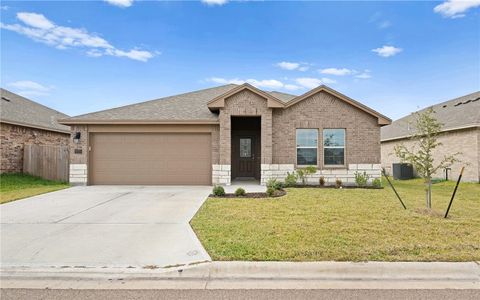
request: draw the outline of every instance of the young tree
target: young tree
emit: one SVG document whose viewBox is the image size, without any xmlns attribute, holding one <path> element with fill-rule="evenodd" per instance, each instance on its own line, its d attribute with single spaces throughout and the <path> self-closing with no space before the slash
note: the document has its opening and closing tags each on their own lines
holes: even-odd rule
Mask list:
<svg viewBox="0 0 480 300">
<path fill-rule="evenodd" d="M 442 143 L 438 142 L 437 137 L 441 129 L 442 125 L 434 116 L 435 112 L 431 107 L 422 113 L 414 113 L 415 118 L 412 124 L 416 132 L 409 138 L 414 142 L 414 146 L 410 150 L 403 144 L 394 147 L 394 151 L 401 161 L 411 163 L 415 168 L 418 175 L 424 179 L 426 194 L 426 205 L 428 209 L 431 209 L 431 177 L 437 170 L 451 166 L 455 162 L 460 161 L 455 157 L 460 153 L 458 152 L 450 155 L 446 155 L 439 161 L 433 159 L 433 153 L 436 148 L 442 145 Z M 418 145 L 418 151 L 416 148 Z"/>
</svg>

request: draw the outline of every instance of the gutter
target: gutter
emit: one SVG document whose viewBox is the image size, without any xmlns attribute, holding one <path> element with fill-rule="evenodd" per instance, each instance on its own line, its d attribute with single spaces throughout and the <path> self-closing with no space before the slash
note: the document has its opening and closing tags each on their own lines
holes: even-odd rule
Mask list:
<svg viewBox="0 0 480 300">
<path fill-rule="evenodd" d="M 83 124 L 88 125 L 132 125 L 132 124 L 139 125 L 152 125 L 156 124 L 169 125 L 178 125 L 182 124 L 187 125 L 218 125 L 220 121 L 216 120 L 150 120 L 146 121 L 138 120 L 76 120 L 65 119 L 57 121 L 61 124 L 68 125 L 79 125 Z"/>
<path fill-rule="evenodd" d="M 4 123 L 19 126 L 26 127 L 34 129 L 38 129 L 48 131 L 52 131 L 60 133 L 70 134 L 71 132 L 68 130 L 55 129 L 53 128 L 41 126 L 30 124 L 20 122 L 16 122 L 3 119 L 0 121 L 2 123 Z M 61 123 L 57 121 L 59 124 L 63 124 Z"/>
</svg>

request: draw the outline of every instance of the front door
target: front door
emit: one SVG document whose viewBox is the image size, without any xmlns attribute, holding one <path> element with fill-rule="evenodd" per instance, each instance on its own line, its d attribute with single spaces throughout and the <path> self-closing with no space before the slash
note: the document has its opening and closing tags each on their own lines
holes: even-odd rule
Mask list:
<svg viewBox="0 0 480 300">
<path fill-rule="evenodd" d="M 256 139 L 254 135 L 245 136 L 237 136 L 234 140 L 234 149 L 233 153 L 234 165 L 234 176 L 237 177 L 252 178 L 256 177 Z"/>
</svg>

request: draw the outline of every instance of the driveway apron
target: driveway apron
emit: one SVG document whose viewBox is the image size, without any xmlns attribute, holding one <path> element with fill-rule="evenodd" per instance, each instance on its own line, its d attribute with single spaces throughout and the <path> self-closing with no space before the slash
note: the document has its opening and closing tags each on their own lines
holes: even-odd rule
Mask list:
<svg viewBox="0 0 480 300">
<path fill-rule="evenodd" d="M 208 196 L 211 188 L 207 186 L 87 186 L 75 187 L 8 203 L 0 206 L 1 235 L 1 250 L 0 257 L 2 267 L 148 267 L 163 267 L 180 265 L 210 260 L 209 255 L 204 249 L 188 223 Z"/>
</svg>

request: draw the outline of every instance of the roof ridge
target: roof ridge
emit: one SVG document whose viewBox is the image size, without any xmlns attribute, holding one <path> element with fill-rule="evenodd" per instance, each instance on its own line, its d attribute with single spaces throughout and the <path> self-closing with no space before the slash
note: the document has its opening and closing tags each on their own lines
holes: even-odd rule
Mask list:
<svg viewBox="0 0 480 300">
<path fill-rule="evenodd" d="M 2 95 L 0 96 L 4 97 L 3 93 L 6 92 L 14 95 L 20 98 L 22 98 L 22 100 L 30 103 L 36 106 L 41 107 L 50 111 L 53 111 L 57 113 L 65 116 L 70 117 L 70 116 L 66 114 L 55 109 L 51 108 L 47 106 L 32 100 L 25 97 L 16 93 L 10 91 L 4 88 L 0 88 Z"/>
<path fill-rule="evenodd" d="M 430 108 L 433 108 L 446 105 L 460 100 L 464 98 L 468 98 L 477 94 L 480 98 L 480 91 L 476 91 L 471 93 L 448 100 L 446 100 L 442 102 L 426 106 L 422 108 L 420 108 L 415 111 L 411 112 L 408 114 L 398 119 L 393 121 L 393 122 L 397 122 L 411 117 L 412 114 L 420 112 Z M 453 106 L 457 106 L 459 105 L 455 105 Z"/>
<path fill-rule="evenodd" d="M 77 118 L 92 114 L 106 112 L 122 108 L 125 108 L 148 103 L 162 100 L 163 101 L 167 100 L 169 98 L 177 97 L 196 93 L 210 90 L 229 86 L 238 86 L 235 84 L 229 83 L 231 84 L 227 84 L 198 90 L 172 95 L 154 99 L 143 101 L 125 105 L 115 107 L 107 109 L 96 111 L 78 115 L 73 116 L 70 118 Z"/>
</svg>

